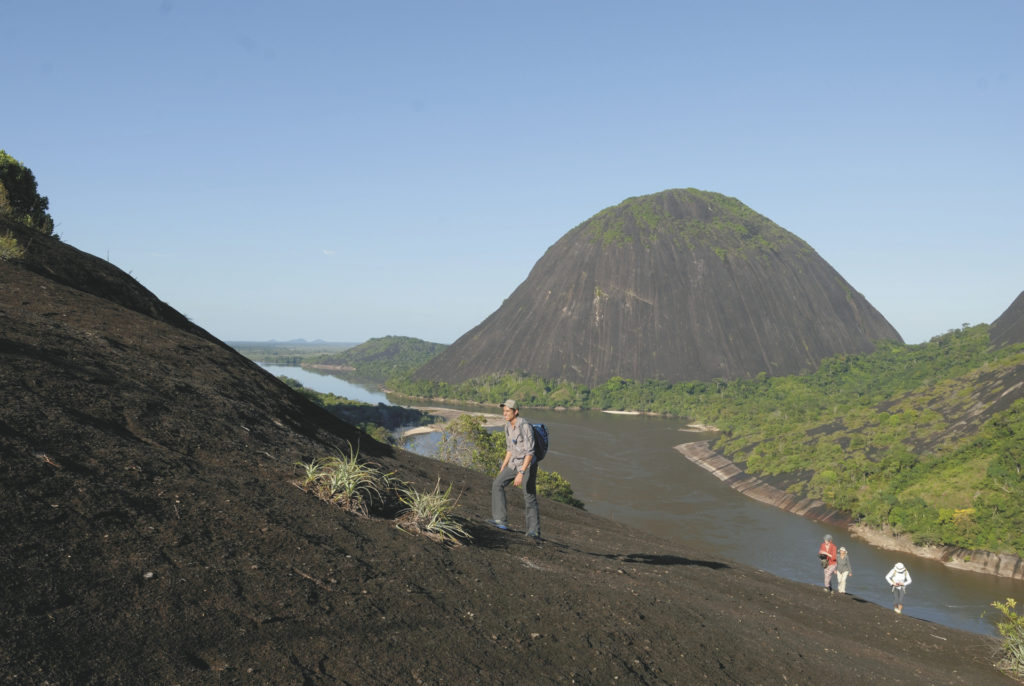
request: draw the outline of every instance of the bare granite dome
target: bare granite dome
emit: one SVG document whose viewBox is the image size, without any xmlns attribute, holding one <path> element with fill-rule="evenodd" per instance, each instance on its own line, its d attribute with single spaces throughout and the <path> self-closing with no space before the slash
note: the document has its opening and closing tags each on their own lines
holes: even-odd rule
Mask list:
<svg viewBox="0 0 1024 686">
<path fill-rule="evenodd" d="M 575 227 L 549 248 L 527 277 L 496 311 L 418 371 L 417 378 L 454 382 L 494 374 L 517 372 L 594 385 L 615 377 L 677 381 L 748 378 L 764 372 L 774 376 L 811 371 L 821 359 L 838 354 L 871 352 L 877 340 L 903 341 L 898 333 L 875 308 L 804 241 L 729 196 L 693 189 L 676 189 L 625 200 Z"/>
<path fill-rule="evenodd" d="M 997 347 L 1024 342 L 1024 291 L 1022 291 L 1006 310 L 992 323 L 989 334 L 991 343 Z"/>
</svg>

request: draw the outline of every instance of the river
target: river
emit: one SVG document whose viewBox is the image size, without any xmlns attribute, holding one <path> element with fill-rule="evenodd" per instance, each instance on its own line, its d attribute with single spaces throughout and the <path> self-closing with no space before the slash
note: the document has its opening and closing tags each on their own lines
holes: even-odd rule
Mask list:
<svg viewBox="0 0 1024 686">
<path fill-rule="evenodd" d="M 525 409 L 524 417 L 547 424 L 552 444 L 543 466 L 566 477 L 588 511 L 768 572 L 781 577 L 808 584 L 807 593 L 822 593 L 822 572 L 815 554 L 824 534 L 831 534 L 838 545 L 848 549 L 853 571 L 846 590 L 857 597 L 891 609 L 892 602 L 884 576 L 897 560 L 905 563 L 914 579 L 905 596 L 904 614 L 977 633 L 996 636 L 994 622 L 1000 615 L 989 603 L 1011 597 L 1024 601 L 1024 582 L 949 568 L 938 562 L 878 549 L 852 538 L 844 528 L 817 523 L 752 500 L 727 487 L 708 472 L 682 457 L 673 447 L 685 442 L 707 438 L 710 434 L 688 431 L 681 420 L 634 415 Z M 335 377 L 325 377 L 292 367 L 267 368 L 274 374 L 295 378 L 311 389 L 354 397 L 327 387 L 337 382 L 353 385 Z M 415 439 L 408 448 L 429 456 L 436 442 L 436 434 Z M 387 402 L 386 396 L 377 390 L 360 387 L 366 402 Z M 497 413 L 498 408 L 464 407 L 473 413 Z"/>
<path fill-rule="evenodd" d="M 325 372 L 320 373 L 295 366 L 273 365 L 260 363 L 261 367 L 275 376 L 286 376 L 299 382 L 305 387 L 321 393 L 329 393 L 352 400 L 372 404 L 384 403 L 389 404 L 387 397 L 384 393 L 375 388 L 351 382 Z"/>
</svg>

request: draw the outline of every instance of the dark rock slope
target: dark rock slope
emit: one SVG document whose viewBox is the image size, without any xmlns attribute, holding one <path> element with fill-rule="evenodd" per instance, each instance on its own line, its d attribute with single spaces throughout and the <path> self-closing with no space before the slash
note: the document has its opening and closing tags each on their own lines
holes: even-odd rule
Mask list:
<svg viewBox="0 0 1024 686">
<path fill-rule="evenodd" d="M 812 370 L 822 358 L 838 354 L 869 352 L 877 339 L 902 340 L 895 329 L 804 241 L 730 197 L 688 188 L 632 198 L 603 211 L 570 231 L 549 249 L 501 307 L 419 371 L 416 378 L 454 382 L 495 373 L 520 372 L 595 385 L 614 376 L 675 381 L 747 378 L 762 372 L 779 375 Z"/>
<path fill-rule="evenodd" d="M 1006 310 L 992 323 L 989 334 L 991 343 L 995 346 L 999 347 L 1013 344 L 1024 343 L 1024 291 L 1022 291 Z"/>
<path fill-rule="evenodd" d="M 568 506 L 542 501 L 544 541 L 538 545 L 518 533 L 493 530 L 480 522 L 489 512 L 489 481 L 485 476 L 380 445 L 324 411 L 177 314 L 113 266 L 57 242 L 18 229 L 0 220 L 0 236 L 10 230 L 30 250 L 26 260 L 0 265 L 0 684 L 27 684 L 765 684 L 868 683 L 905 684 L 1013 684 L 993 668 L 995 640 L 900 616 L 852 596 L 831 598 L 812 585 L 789 582 L 686 546 L 663 541 Z M 313 498 L 294 485 L 296 462 L 344 450 L 352 442 L 368 458 L 421 490 L 453 483 L 462 521 L 474 537 L 466 546 L 449 548 L 396 527 L 391 519 L 357 517 Z M 513 520 L 522 521 L 521 500 L 512 495 Z"/>
</svg>

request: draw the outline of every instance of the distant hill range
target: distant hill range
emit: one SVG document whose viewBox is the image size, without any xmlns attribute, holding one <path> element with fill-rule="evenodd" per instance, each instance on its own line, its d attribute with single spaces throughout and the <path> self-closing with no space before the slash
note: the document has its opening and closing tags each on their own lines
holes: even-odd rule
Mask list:
<svg viewBox="0 0 1024 686">
<path fill-rule="evenodd" d="M 730 196 L 693 189 L 677 189 L 628 199 L 578 225 L 549 248 L 530 273 L 496 311 L 416 372 L 415 379 L 457 382 L 492 374 L 520 372 L 594 386 L 614 377 L 675 381 L 750 378 L 758 374 L 783 375 L 811 371 L 822 359 L 841 353 L 869 353 L 877 340 L 903 341 L 898 333 L 875 308 L 805 242 Z"/>
<path fill-rule="evenodd" d="M 992 323 L 989 333 L 991 343 L 997 347 L 1024 342 L 1024 291 L 1022 291 L 1008 308 Z"/>
<path fill-rule="evenodd" d="M 339 371 L 355 377 L 371 380 L 384 381 L 392 375 L 405 374 L 419 367 L 445 349 L 446 345 L 403 336 L 387 336 L 371 339 L 366 342 L 340 352 L 320 355 L 305 361 L 302 366 Z"/>
</svg>

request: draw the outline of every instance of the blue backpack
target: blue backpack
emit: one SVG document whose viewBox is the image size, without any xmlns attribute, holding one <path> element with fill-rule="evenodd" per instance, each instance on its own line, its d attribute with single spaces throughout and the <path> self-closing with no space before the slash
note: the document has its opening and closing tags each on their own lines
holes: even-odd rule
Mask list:
<svg viewBox="0 0 1024 686">
<path fill-rule="evenodd" d="M 548 450 L 549 442 L 549 436 L 548 431 L 543 423 L 535 423 L 531 425 L 534 434 L 535 442 L 534 458 L 538 462 L 544 459 Z"/>
</svg>

